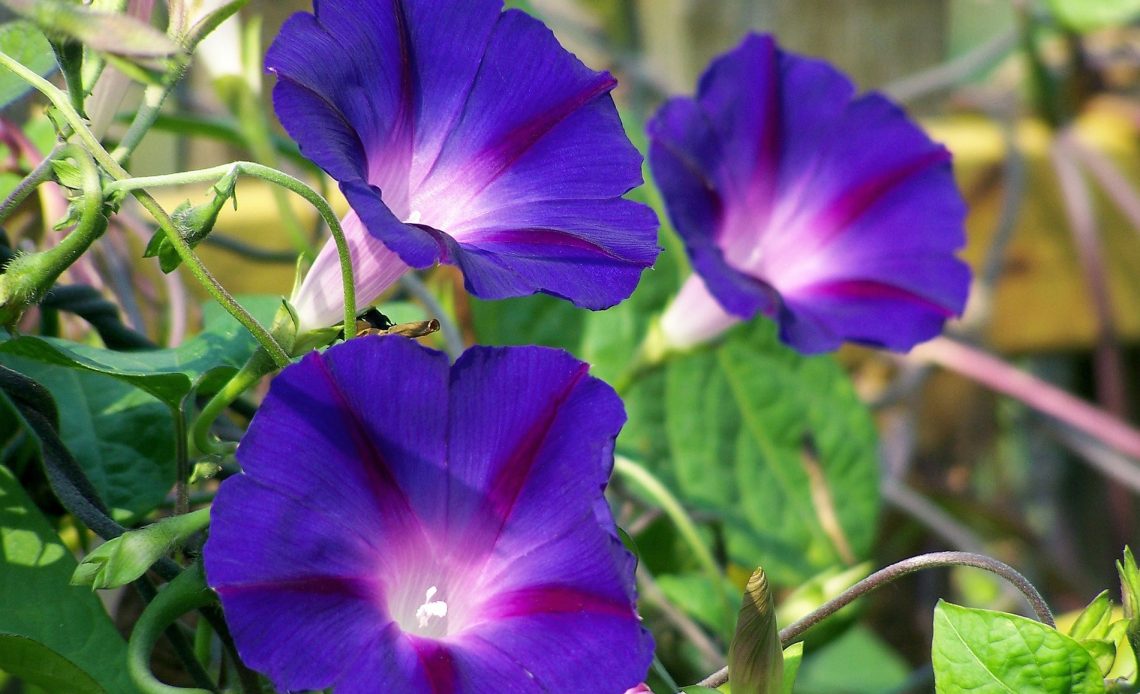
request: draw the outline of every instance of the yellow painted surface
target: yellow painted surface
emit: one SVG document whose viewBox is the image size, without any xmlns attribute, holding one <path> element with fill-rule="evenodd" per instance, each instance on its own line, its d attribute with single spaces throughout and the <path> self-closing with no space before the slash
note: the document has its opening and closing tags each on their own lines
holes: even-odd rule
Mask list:
<svg viewBox="0 0 1140 694">
<path fill-rule="evenodd" d="M 1026 120 L 1017 127 L 1017 142 L 1026 163 L 1025 196 L 996 294 L 986 336 L 990 344 L 1000 351 L 1019 352 L 1089 347 L 1093 344 L 1097 326 L 1091 298 L 1087 290 L 1049 154 L 1051 132 L 1042 124 Z M 1001 167 L 1006 151 L 1000 127 L 988 119 L 969 117 L 927 123 L 929 132 L 953 151 L 959 183 L 969 197 L 968 244 L 963 257 L 975 268 L 979 267 L 997 228 L 1004 192 L 994 167 Z M 1132 341 L 1140 337 L 1140 235 L 1089 179 L 1106 259 L 1109 287 L 1114 306 L 1114 322 L 1121 337 Z M 1077 126 L 1080 140 L 1109 156 L 1131 181 L 1140 181 L 1140 151 L 1134 126 L 1109 107 L 1093 109 Z"/>
</svg>

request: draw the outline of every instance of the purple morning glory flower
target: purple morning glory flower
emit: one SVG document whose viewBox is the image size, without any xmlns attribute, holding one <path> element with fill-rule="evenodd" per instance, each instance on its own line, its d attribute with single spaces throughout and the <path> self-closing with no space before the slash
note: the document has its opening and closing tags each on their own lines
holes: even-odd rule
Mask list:
<svg viewBox="0 0 1140 694">
<path fill-rule="evenodd" d="M 333 687 L 338 694 L 357 692 L 611 692 L 618 694 L 645 679 L 654 645 L 635 611 L 634 559 L 619 540 L 603 491 L 612 468 L 614 440 L 625 418 L 622 403 L 610 387 L 587 374 L 587 365 L 560 351 L 536 347 L 472 348 L 449 368 L 446 356 L 399 337 L 364 337 L 313 354 L 280 372 L 237 451 L 244 472 L 223 482 L 213 507 L 210 537 L 204 549 L 207 580 L 218 593 L 241 657 L 285 691 Z"/>
<path fill-rule="evenodd" d="M 876 92 L 857 97 L 851 81 L 826 63 L 783 52 L 770 37 L 749 35 L 739 47 L 715 60 L 701 79 L 696 98 L 674 98 L 664 105 L 649 125 L 651 169 L 663 193 L 672 221 L 685 242 L 695 271 L 662 319 L 662 329 L 673 346 L 688 347 L 713 337 L 733 323 L 762 313 L 778 321 L 781 339 L 802 352 L 813 353 L 835 349 L 845 340 L 902 351 L 939 333 L 946 319 L 963 312 L 969 284 L 969 269 L 953 255 L 964 243 L 965 205 L 954 183 L 948 150 L 930 140 L 900 109 Z"/>
<path fill-rule="evenodd" d="M 315 15 L 299 13 L 286 22 L 267 55 L 267 67 L 278 75 L 274 101 L 278 117 L 304 153 L 337 180 L 352 209 L 344 222 L 351 243 L 360 303 L 371 303 L 409 267 L 424 268 L 439 262 L 459 266 L 469 292 L 487 300 L 546 292 L 591 309 L 608 308 L 632 294 L 642 271 L 656 259 L 656 216 L 647 208 L 621 196 L 641 183 L 641 157 L 626 137 L 610 94 L 617 81 L 608 73 L 592 71 L 563 49 L 546 26 L 518 10 L 502 11 L 502 0 L 316 0 Z M 326 327 L 340 321 L 344 297 L 333 244 L 327 243 L 293 301 L 305 328 Z"/>
</svg>

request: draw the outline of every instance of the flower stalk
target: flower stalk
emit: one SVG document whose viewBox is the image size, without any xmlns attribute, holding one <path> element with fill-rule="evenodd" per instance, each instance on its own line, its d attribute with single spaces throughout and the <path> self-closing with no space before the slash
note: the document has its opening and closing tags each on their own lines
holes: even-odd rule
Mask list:
<svg viewBox="0 0 1140 694">
<path fill-rule="evenodd" d="M 964 566 L 982 569 L 1003 578 L 1018 589 L 1024 596 L 1035 614 L 1037 620 L 1050 627 L 1056 626 L 1053 614 L 1042 596 L 1029 580 L 1013 568 L 998 560 L 979 554 L 952 551 L 925 554 L 903 560 L 878 571 L 855 584 L 843 593 L 779 632 L 781 644 L 785 648 L 810 629 L 861 597 L 910 574 L 927 569 Z M 729 672 L 727 667 L 700 681 L 699 686 L 715 688 L 729 682 Z"/>
</svg>

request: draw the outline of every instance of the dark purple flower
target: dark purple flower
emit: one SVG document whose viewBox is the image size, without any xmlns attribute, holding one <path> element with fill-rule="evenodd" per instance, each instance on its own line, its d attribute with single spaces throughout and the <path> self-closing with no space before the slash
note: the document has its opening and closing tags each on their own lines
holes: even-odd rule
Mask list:
<svg viewBox="0 0 1140 694">
<path fill-rule="evenodd" d="M 480 297 L 494 299 L 545 292 L 594 310 L 609 307 L 628 297 L 656 255 L 656 217 L 648 208 L 620 197 L 641 182 L 641 157 L 628 140 L 609 93 L 616 83 L 610 74 L 591 70 L 562 48 L 547 27 L 518 10 L 502 11 L 502 0 L 316 0 L 315 15 L 299 13 L 287 21 L 267 55 L 267 67 L 279 76 L 273 99 L 281 122 L 307 155 L 337 180 L 352 209 L 344 224 L 351 241 L 361 303 L 373 302 L 407 267 L 424 268 L 441 261 L 461 268 L 469 291 Z M 332 242 L 325 246 L 294 300 L 304 328 L 325 327 L 339 321 L 344 299 Z"/>
<path fill-rule="evenodd" d="M 283 691 L 332 687 L 339 693 L 371 692 L 623 692 L 645 678 L 654 646 L 635 611 L 634 559 L 621 543 L 602 492 L 611 472 L 614 440 L 626 416 L 612 388 L 587 374 L 587 365 L 560 351 L 535 347 L 470 349 L 450 369 L 445 356 L 399 337 L 364 337 L 309 356 L 281 372 L 236 452 L 244 472 L 223 482 L 216 500 L 204 559 L 209 583 L 218 592 L 242 660 L 267 675 Z"/>
<path fill-rule="evenodd" d="M 664 333 L 674 346 L 687 347 L 713 337 L 734 322 L 762 313 L 778 320 L 782 340 L 805 353 L 833 350 L 846 340 L 903 351 L 939 333 L 946 319 L 963 311 L 969 284 L 969 269 L 953 255 L 963 244 L 965 207 L 952 176 L 949 153 L 908 120 L 903 112 L 881 95 L 872 92 L 856 98 L 853 83 L 826 63 L 783 52 L 770 37 L 749 35 L 739 47 L 714 61 L 701 79 L 696 98 L 675 98 L 665 104 L 650 124 L 650 163 L 674 224 L 685 241 L 695 272 L 661 321 Z"/>
</svg>

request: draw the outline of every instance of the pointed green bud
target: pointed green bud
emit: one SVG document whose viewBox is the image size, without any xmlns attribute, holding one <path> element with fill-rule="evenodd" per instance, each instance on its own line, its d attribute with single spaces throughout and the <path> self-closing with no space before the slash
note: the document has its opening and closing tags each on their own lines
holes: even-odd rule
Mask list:
<svg viewBox="0 0 1140 694">
<path fill-rule="evenodd" d="M 1121 585 L 1121 593 L 1125 618 L 1127 622 L 1126 636 L 1134 652 L 1140 655 L 1140 572 L 1130 548 L 1125 547 L 1123 560 L 1116 563 Z"/>
<path fill-rule="evenodd" d="M 193 206 L 188 199 L 174 210 L 171 217 L 179 233 L 191 248 L 195 248 L 213 229 L 220 211 L 228 200 L 233 199 L 236 210 L 236 199 L 234 193 L 239 172 L 234 168 L 220 179 L 212 188 L 214 195 L 207 203 Z M 170 273 L 180 265 L 182 260 L 174 246 L 167 237 L 164 230 L 159 230 L 152 237 L 144 252 L 144 257 L 158 257 L 163 273 Z"/>
<path fill-rule="evenodd" d="M 1112 605 L 1107 589 L 1094 598 L 1078 617 L 1068 631 L 1068 635 L 1078 640 L 1091 639 L 1102 639 L 1106 638 L 1110 627 L 1113 621 L 1112 616 Z"/>
<path fill-rule="evenodd" d="M 783 653 L 777 627 L 774 604 L 765 573 L 762 568 L 758 568 L 751 576 L 746 586 L 734 636 L 730 645 L 728 657 L 729 676 L 733 691 L 742 694 L 778 694 L 783 691 L 784 671 Z"/>
<path fill-rule="evenodd" d="M 130 531 L 105 543 L 86 556 L 76 569 L 71 580 L 72 585 L 91 585 L 93 589 L 113 588 L 127 584 L 139 578 L 156 562 L 168 554 L 193 534 L 204 528 L 209 523 L 209 509 L 203 509 L 188 514 L 167 518 L 138 530 Z"/>
</svg>

